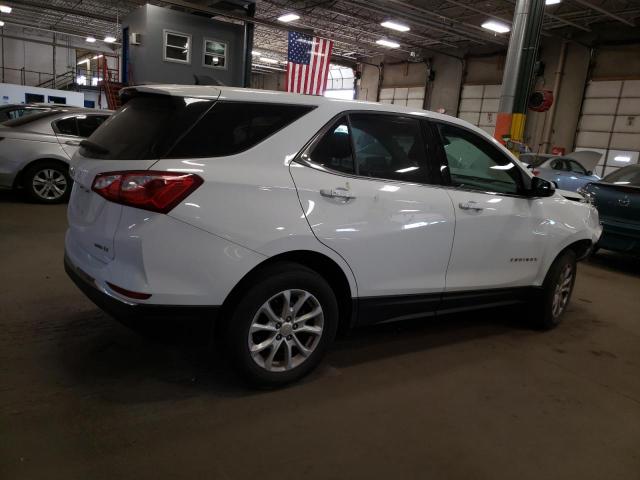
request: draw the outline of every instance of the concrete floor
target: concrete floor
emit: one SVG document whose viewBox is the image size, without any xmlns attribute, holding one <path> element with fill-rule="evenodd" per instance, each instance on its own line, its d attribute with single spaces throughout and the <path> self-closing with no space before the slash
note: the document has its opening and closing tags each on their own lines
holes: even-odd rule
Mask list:
<svg viewBox="0 0 640 480">
<path fill-rule="evenodd" d="M 1 479 L 134 479 L 197 478 L 220 479 L 369 479 L 388 478 L 417 479 L 640 479 L 640 260 L 605 253 L 581 265 L 572 304 L 561 328 L 543 334 L 520 326 L 517 310 L 464 315 L 427 322 L 395 324 L 358 331 L 339 341 L 318 372 L 301 383 L 279 391 L 257 392 L 244 389 L 224 366 L 212 366 L 202 348 L 184 343 L 154 342 L 117 324 L 91 304 L 64 275 L 62 262 L 65 207 L 28 205 L 13 195 L 0 195 L 0 473 Z"/>
</svg>

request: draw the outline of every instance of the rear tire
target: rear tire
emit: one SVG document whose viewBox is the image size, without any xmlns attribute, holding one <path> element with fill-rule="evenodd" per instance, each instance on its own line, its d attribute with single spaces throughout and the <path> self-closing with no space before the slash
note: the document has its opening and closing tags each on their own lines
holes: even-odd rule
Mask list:
<svg viewBox="0 0 640 480">
<path fill-rule="evenodd" d="M 31 200 L 39 203 L 50 204 L 61 203 L 67 201 L 70 195 L 72 184 L 67 165 L 62 162 L 50 161 L 39 161 L 27 168 L 23 173 L 22 183 L 28 196 Z"/>
<path fill-rule="evenodd" d="M 570 300 L 574 285 L 576 276 L 576 254 L 571 250 L 567 250 L 559 255 L 551 266 L 543 283 L 541 296 L 532 302 L 531 314 L 531 319 L 534 326 L 539 329 L 548 330 L 554 328 L 560 324 Z"/>
<path fill-rule="evenodd" d="M 229 353 L 233 365 L 248 382 L 256 386 L 273 388 L 298 380 L 313 370 L 320 362 L 335 336 L 338 323 L 338 305 L 333 291 L 324 278 L 314 271 L 296 263 L 282 262 L 265 268 L 254 276 L 255 282 L 242 294 L 232 300 L 237 306 L 228 319 L 224 334 L 225 347 Z"/>
</svg>

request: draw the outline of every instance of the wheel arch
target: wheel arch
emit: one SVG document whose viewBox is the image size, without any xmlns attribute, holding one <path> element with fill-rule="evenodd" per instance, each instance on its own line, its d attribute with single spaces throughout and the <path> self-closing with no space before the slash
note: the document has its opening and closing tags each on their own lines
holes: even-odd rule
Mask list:
<svg viewBox="0 0 640 480">
<path fill-rule="evenodd" d="M 236 285 L 227 296 L 223 303 L 221 311 L 223 318 L 228 316 L 235 301 L 246 289 L 247 285 L 257 277 L 264 268 L 279 262 L 293 262 L 304 266 L 316 272 L 325 279 L 334 292 L 338 303 L 339 313 L 339 330 L 343 331 L 352 326 L 356 316 L 355 309 L 355 303 L 347 275 L 337 262 L 325 254 L 309 250 L 295 250 L 271 256 L 250 270 Z"/>
<path fill-rule="evenodd" d="M 65 161 L 60 158 L 52 157 L 44 157 L 42 158 L 38 158 L 30 161 L 23 166 L 16 176 L 13 187 L 24 187 L 23 182 L 25 173 L 33 166 L 39 164 L 37 163 L 52 162 L 57 163 L 64 166 L 68 169 L 69 165 L 68 161 Z"/>
</svg>

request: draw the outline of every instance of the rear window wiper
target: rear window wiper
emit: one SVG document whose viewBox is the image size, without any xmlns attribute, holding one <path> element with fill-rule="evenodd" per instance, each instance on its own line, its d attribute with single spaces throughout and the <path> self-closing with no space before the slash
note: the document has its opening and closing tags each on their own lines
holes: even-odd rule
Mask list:
<svg viewBox="0 0 640 480">
<path fill-rule="evenodd" d="M 83 140 L 80 142 L 80 146 L 90 151 L 101 154 L 107 154 L 109 153 L 109 149 L 103 146 L 89 140 Z"/>
</svg>

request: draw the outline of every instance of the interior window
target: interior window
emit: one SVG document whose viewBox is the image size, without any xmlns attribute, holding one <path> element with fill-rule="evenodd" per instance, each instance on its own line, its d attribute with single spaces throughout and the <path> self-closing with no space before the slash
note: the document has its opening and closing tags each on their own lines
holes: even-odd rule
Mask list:
<svg viewBox="0 0 640 480">
<path fill-rule="evenodd" d="M 345 173 L 355 174 L 354 163 L 352 153 L 349 124 L 346 117 L 342 117 L 332 125 L 310 154 L 309 159 L 315 163 L 323 166 L 329 169 Z"/>
<path fill-rule="evenodd" d="M 446 124 L 437 124 L 446 156 L 452 185 L 464 188 L 500 193 L 515 194 L 519 193 L 522 180 L 518 168 L 510 159 L 481 137 L 465 129 Z"/>
<path fill-rule="evenodd" d="M 571 171 L 575 173 L 577 173 L 581 175 L 587 175 L 587 172 L 585 168 L 577 162 L 573 160 L 568 160 L 567 163 L 569 164 L 570 170 Z"/>
<path fill-rule="evenodd" d="M 424 182 L 426 178 L 425 167 L 426 161 L 425 148 L 420 130 L 420 122 L 416 119 L 391 115 L 367 114 L 350 114 L 357 174 L 363 176 L 413 182 Z"/>
<path fill-rule="evenodd" d="M 64 119 L 58 120 L 55 125 L 57 130 L 59 134 L 77 136 L 78 132 L 76 121 L 76 117 L 70 117 Z"/>
<path fill-rule="evenodd" d="M 204 39 L 203 58 L 203 65 L 211 67 L 218 67 L 222 68 L 226 67 L 227 47 L 226 43 L 214 40 Z"/>
<path fill-rule="evenodd" d="M 191 45 L 191 35 L 184 34 L 176 32 L 164 31 L 164 60 L 182 63 L 190 63 Z"/>
</svg>

